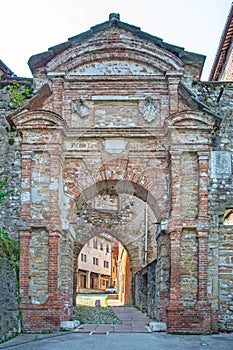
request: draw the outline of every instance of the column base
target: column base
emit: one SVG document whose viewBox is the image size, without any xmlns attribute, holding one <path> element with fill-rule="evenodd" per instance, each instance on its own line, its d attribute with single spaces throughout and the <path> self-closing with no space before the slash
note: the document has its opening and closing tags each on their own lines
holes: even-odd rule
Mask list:
<svg viewBox="0 0 233 350">
<path fill-rule="evenodd" d="M 55 331 L 60 329 L 60 325 L 62 320 L 62 314 L 63 308 L 60 302 L 56 305 L 53 303 L 48 303 L 41 305 L 36 305 L 32 304 L 22 303 L 20 309 L 22 313 L 22 332 L 48 331 Z"/>
<path fill-rule="evenodd" d="M 184 306 L 181 304 L 170 304 L 167 308 L 167 329 L 168 333 L 198 334 L 209 334 L 216 333 L 216 327 L 213 327 L 212 322 L 212 312 L 211 307 L 209 303 L 203 303 L 199 302 L 192 306 Z"/>
</svg>

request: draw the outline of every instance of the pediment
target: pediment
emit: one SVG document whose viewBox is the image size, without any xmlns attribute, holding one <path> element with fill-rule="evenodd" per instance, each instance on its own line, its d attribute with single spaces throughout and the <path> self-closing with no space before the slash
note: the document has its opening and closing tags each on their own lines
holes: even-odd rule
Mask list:
<svg viewBox="0 0 233 350">
<path fill-rule="evenodd" d="M 171 53 L 162 48 L 140 38 L 135 38 L 132 34 L 118 29 L 114 30 L 114 36 L 112 30 L 107 30 L 103 33 L 99 32 L 88 40 L 73 46 L 63 52 L 57 57 L 51 60 L 47 65 L 47 72 L 64 72 L 68 75 L 72 74 L 83 75 L 86 73 L 86 75 L 131 75 L 160 74 L 164 75 L 168 71 L 173 71 L 182 70 L 183 64 L 181 60 Z"/>
<path fill-rule="evenodd" d="M 58 115 L 52 112 L 48 111 L 38 110 L 40 111 L 22 111 L 21 113 L 14 115 L 11 117 L 11 121 L 18 129 L 23 128 L 41 129 L 50 128 L 55 128 L 64 127 L 65 125 L 65 121 Z"/>
<path fill-rule="evenodd" d="M 182 48 L 163 43 L 162 40 L 140 31 L 140 29 L 119 22 L 117 25 L 111 24 L 102 24 L 98 27 L 72 38 L 68 39 L 68 42 L 52 47 L 47 52 L 33 56 L 29 59 L 29 66 L 33 72 L 40 68 L 44 67 L 48 74 L 59 73 L 63 73 L 67 75 L 101 75 L 117 75 L 131 75 L 160 74 L 164 75 L 168 71 L 183 71 L 184 64 L 179 56 L 179 52 L 184 51 Z"/>
<path fill-rule="evenodd" d="M 195 129 L 201 129 L 206 128 L 204 129 L 212 128 L 213 126 L 216 122 L 215 117 L 206 113 L 201 112 L 187 111 L 184 111 L 177 113 L 170 116 L 165 120 L 165 124 L 170 128 L 183 128 L 190 129 L 188 128 Z"/>
<path fill-rule="evenodd" d="M 175 71 L 184 72 L 196 79 L 200 76 L 205 60 L 205 56 L 185 51 L 184 48 L 171 44 L 165 42 L 160 38 L 142 31 L 139 27 L 120 21 L 120 15 L 116 18 L 110 16 L 108 21 L 96 25 L 87 31 L 70 38 L 65 42 L 49 48 L 48 51 L 35 55 L 30 58 L 28 64 L 33 74 L 44 72 L 50 74 L 58 73 L 67 74 L 74 72 L 79 72 L 77 66 L 88 68 L 84 65 L 93 62 L 100 62 L 100 60 L 127 60 L 131 62 L 137 61 L 150 66 L 152 70 L 158 71 L 163 75 L 167 72 Z"/>
</svg>

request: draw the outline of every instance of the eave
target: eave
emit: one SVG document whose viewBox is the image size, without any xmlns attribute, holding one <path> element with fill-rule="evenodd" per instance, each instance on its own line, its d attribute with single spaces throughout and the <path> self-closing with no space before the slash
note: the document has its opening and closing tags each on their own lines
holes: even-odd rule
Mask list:
<svg viewBox="0 0 233 350">
<path fill-rule="evenodd" d="M 222 34 L 217 52 L 211 71 L 209 79 L 209 81 L 218 81 L 223 66 L 229 49 L 233 38 L 233 3 L 232 3 L 230 11 L 223 31 Z"/>
</svg>

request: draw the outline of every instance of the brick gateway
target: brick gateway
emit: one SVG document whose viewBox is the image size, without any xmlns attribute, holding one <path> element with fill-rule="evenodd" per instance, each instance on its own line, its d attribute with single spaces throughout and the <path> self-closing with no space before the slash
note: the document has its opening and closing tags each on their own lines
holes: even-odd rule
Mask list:
<svg viewBox="0 0 233 350">
<path fill-rule="evenodd" d="M 58 329 L 61 321 L 72 318 L 75 266 L 79 252 L 92 236 L 105 232 L 122 242 L 129 254 L 131 271 L 130 292 L 130 303 L 141 302 L 139 288 L 134 277 L 142 268 L 155 262 L 154 295 L 150 313 L 159 320 L 167 322 L 168 332 L 186 332 L 205 333 L 217 331 L 217 311 L 207 298 L 208 234 L 210 227 L 208 212 L 208 163 L 210 155 L 211 132 L 219 123 L 219 119 L 202 104 L 193 98 L 188 88 L 190 81 L 199 79 L 204 61 L 203 56 L 187 52 L 181 48 L 165 43 L 160 39 L 143 32 L 138 28 L 120 21 L 119 15 L 111 14 L 109 20 L 84 33 L 71 38 L 66 42 L 51 48 L 47 52 L 32 56 L 29 62 L 37 92 L 22 109 L 9 117 L 9 121 L 22 135 L 21 152 L 22 166 L 21 189 L 20 240 L 21 251 L 20 262 L 20 282 L 21 304 L 24 331 Z M 146 230 L 145 225 L 145 211 L 147 215 Z"/>
</svg>

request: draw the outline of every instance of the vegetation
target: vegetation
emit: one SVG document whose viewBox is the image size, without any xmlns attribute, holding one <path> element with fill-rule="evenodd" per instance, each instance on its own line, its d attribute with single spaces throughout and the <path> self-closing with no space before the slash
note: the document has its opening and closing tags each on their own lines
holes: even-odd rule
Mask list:
<svg viewBox="0 0 233 350">
<path fill-rule="evenodd" d="M 4 229 L 0 228 L 0 248 L 5 254 L 11 266 L 17 270 L 18 270 L 18 265 L 17 263 L 19 259 L 19 247 L 18 243 L 11 239 L 7 234 Z"/>
<path fill-rule="evenodd" d="M 10 264 L 18 271 L 18 267 L 17 263 L 19 258 L 19 244 L 10 238 L 3 228 L 0 228 L 0 248 L 5 254 Z M 4 200 L 5 197 L 9 195 L 12 191 L 13 190 L 4 190 L 6 186 L 7 182 L 7 177 L 3 177 L 3 173 L 0 173 L 0 204 L 2 204 Z"/>
<path fill-rule="evenodd" d="M 0 268 L 5 265 L 6 258 L 11 268 L 15 270 L 15 284 L 17 289 L 19 288 L 18 273 L 19 248 L 19 244 L 10 238 L 4 229 L 5 228 L 0 228 Z M 0 325 L 0 332 L 2 333 L 0 336 L 0 343 L 4 342 L 4 341 L 13 337 L 18 333 L 14 331 L 10 320 L 12 317 L 5 320 L 4 318 L 0 319 L 1 324 Z M 10 194 L 13 190 L 6 189 L 7 185 L 7 177 L 3 177 L 3 173 L 0 173 L 0 208 L 4 201 L 4 198 Z M 18 313 L 18 319 L 21 320 L 21 315 L 22 314 Z M 18 302 L 20 302 L 20 299 L 18 295 Z M 7 274 L 6 270 L 3 274 Z"/>
<path fill-rule="evenodd" d="M 74 308 L 74 312 L 73 316 L 75 320 L 76 319 L 79 320 L 81 324 L 117 324 L 121 323 L 120 321 L 110 307 L 97 307 L 85 306 L 81 305 L 83 306 L 77 306 Z"/>
<path fill-rule="evenodd" d="M 25 100 L 30 98 L 32 96 L 33 90 L 30 84 L 23 85 L 17 82 L 12 82 L 9 87 L 11 95 L 11 102 L 14 108 L 19 108 L 24 104 Z"/>
<path fill-rule="evenodd" d="M 0 175 L 0 203 L 1 205 L 5 197 L 11 193 L 12 191 L 13 190 L 8 190 L 4 191 L 4 189 L 6 186 L 6 184 L 8 180 L 8 178 L 6 177 L 3 178 L 3 174 L 1 172 Z"/>
</svg>

